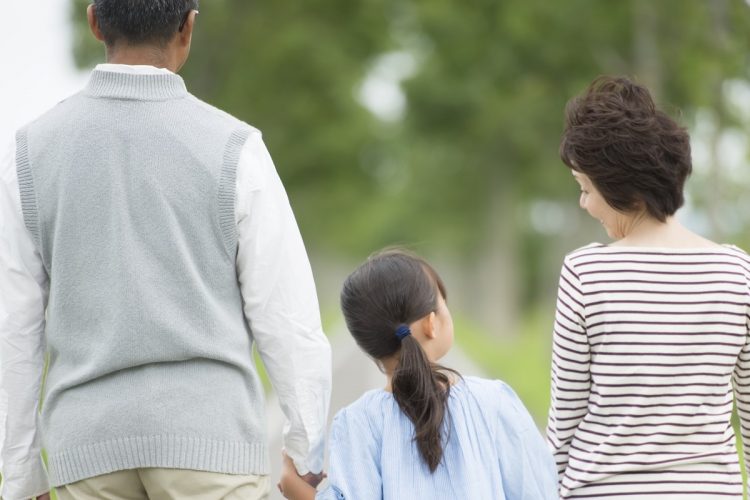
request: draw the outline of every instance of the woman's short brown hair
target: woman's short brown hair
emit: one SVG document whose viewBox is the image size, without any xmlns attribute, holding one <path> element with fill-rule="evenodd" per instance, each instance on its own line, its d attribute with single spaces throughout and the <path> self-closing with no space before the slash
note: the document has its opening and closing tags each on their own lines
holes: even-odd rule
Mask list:
<svg viewBox="0 0 750 500">
<path fill-rule="evenodd" d="M 567 166 L 588 176 L 610 206 L 621 212 L 631 212 L 644 209 L 652 216 L 662 222 L 684 204 L 683 186 L 692 169 L 690 145 L 688 132 L 663 112 L 657 109 L 647 88 L 624 77 L 601 76 L 594 80 L 585 92 L 569 101 L 565 113 L 565 127 L 560 147 L 560 157 Z"/>
</svg>

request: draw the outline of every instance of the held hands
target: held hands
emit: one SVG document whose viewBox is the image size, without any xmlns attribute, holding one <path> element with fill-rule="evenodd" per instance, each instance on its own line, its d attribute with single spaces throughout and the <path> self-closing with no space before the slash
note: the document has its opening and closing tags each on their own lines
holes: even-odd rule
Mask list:
<svg viewBox="0 0 750 500">
<path fill-rule="evenodd" d="M 283 461 L 280 481 L 278 485 L 279 491 L 287 498 L 291 500 L 314 500 L 317 486 L 326 476 L 323 472 L 317 474 L 309 473 L 302 476 L 298 475 L 292 460 L 286 453 L 282 452 Z"/>
<path fill-rule="evenodd" d="M 322 481 L 326 477 L 326 473 L 322 472 L 315 474 L 310 472 L 300 477 L 308 484 L 314 488 L 316 488 Z"/>
</svg>

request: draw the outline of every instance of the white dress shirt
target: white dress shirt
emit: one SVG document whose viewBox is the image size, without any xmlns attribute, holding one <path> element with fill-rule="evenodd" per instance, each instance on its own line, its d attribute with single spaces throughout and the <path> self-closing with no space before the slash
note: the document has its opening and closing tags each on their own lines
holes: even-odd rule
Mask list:
<svg viewBox="0 0 750 500">
<path fill-rule="evenodd" d="M 321 327 L 317 297 L 308 257 L 285 191 L 260 133 L 253 130 L 243 147 L 237 169 L 236 219 L 238 235 L 237 273 L 244 302 L 245 316 L 256 340 L 259 352 L 288 421 L 284 431 L 284 446 L 300 474 L 321 471 L 331 379 L 330 347 Z M 24 223 L 15 160 L 15 139 L 0 160 L 0 468 L 4 478 L 2 498 L 6 500 L 26 499 L 46 492 L 49 488 L 41 459 L 41 437 L 37 421 L 45 352 L 45 311 L 49 287 L 48 278 L 40 256 Z M 144 74 L 169 71 L 156 67 L 101 64 L 96 69 Z M 322 380 L 328 384 L 310 383 Z"/>
</svg>

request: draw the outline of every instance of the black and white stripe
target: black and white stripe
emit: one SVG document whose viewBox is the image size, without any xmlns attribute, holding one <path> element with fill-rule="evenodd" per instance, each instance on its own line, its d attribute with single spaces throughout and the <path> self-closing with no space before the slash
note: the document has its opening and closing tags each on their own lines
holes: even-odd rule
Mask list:
<svg viewBox="0 0 750 500">
<path fill-rule="evenodd" d="M 641 249 L 593 244 L 569 254 L 562 265 L 553 338 L 551 403 L 547 433 L 559 469 L 561 498 L 742 498 L 742 482 L 731 419 L 734 394 L 740 417 L 746 464 L 750 462 L 750 257 L 735 246 L 698 249 Z"/>
</svg>

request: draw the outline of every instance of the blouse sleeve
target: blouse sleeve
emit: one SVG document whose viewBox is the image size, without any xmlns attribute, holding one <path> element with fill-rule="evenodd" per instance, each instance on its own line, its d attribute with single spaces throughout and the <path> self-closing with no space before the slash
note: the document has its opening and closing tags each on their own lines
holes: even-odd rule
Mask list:
<svg viewBox="0 0 750 500">
<path fill-rule="evenodd" d="M 586 413 L 591 389 L 590 362 L 590 349 L 585 326 L 584 299 L 580 280 L 567 256 L 561 269 L 553 334 L 551 381 L 551 398 L 547 429 L 547 439 L 554 456 L 561 482 L 568 464 L 571 441 L 575 432 Z"/>
<path fill-rule="evenodd" d="M 534 421 L 521 401 L 512 389 L 501 381 L 501 415 L 499 422 L 501 427 L 497 434 L 501 474 L 505 497 L 521 500 L 558 500 L 558 488 L 557 473 L 554 460 Z"/>
<path fill-rule="evenodd" d="M 344 409 L 335 418 L 332 425 L 329 444 L 329 461 L 328 486 L 317 494 L 316 500 L 382 500 L 382 491 L 381 470 L 379 460 L 379 442 L 370 427 L 369 420 L 366 415 Z"/>
</svg>

